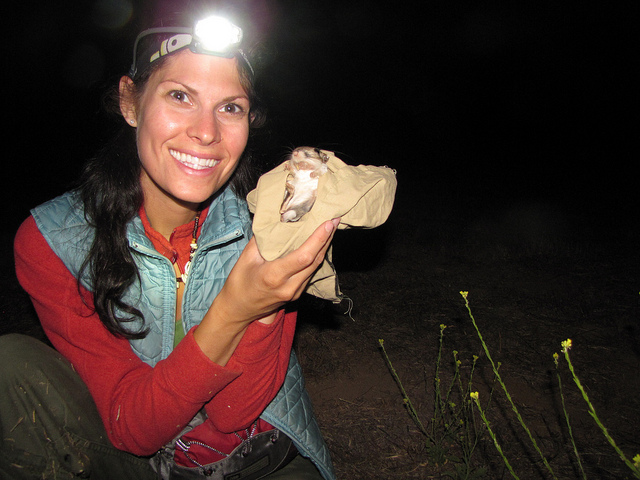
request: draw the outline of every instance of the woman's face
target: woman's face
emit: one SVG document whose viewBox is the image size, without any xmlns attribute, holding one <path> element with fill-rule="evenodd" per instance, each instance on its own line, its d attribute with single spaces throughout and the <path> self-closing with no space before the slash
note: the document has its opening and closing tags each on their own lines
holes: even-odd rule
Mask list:
<svg viewBox="0 0 640 480">
<path fill-rule="evenodd" d="M 226 183 L 234 171 L 248 141 L 250 103 L 246 92 L 241 84 L 235 59 L 198 54 L 186 50 L 173 55 L 151 75 L 138 101 L 134 102 L 129 86 L 131 80 L 124 76 L 120 83 L 121 109 L 126 120 L 137 128 L 138 151 L 142 165 L 141 182 L 146 202 L 171 201 L 192 208 L 206 200 Z"/>
</svg>

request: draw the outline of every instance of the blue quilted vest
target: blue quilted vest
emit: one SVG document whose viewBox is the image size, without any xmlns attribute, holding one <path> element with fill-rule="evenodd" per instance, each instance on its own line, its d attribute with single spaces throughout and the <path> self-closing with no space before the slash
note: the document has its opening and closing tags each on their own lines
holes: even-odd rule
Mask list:
<svg viewBox="0 0 640 480">
<path fill-rule="evenodd" d="M 223 285 L 229 273 L 251 236 L 251 221 L 246 203 L 226 188 L 212 203 L 198 239 L 199 247 L 192 261 L 190 273 L 183 297 L 182 314 L 183 327 L 186 332 L 199 323 Z M 139 308 L 145 319 L 130 325 L 134 331 L 143 326 L 149 329 L 149 334 L 143 339 L 130 341 L 132 349 L 141 360 L 152 366 L 169 355 L 173 348 L 175 328 L 176 302 L 175 275 L 172 263 L 157 252 L 146 235 L 140 218 L 136 216 L 128 226 L 127 234 L 131 251 L 140 273 L 141 282 L 135 282 L 124 297 L 124 301 Z M 284 385 L 260 417 L 289 436 L 303 455 L 313 460 L 325 479 L 335 479 L 329 453 L 313 413 L 311 402 L 305 389 L 301 368 L 293 351 Z M 37 207 L 31 212 L 40 231 L 54 252 L 76 278 L 93 240 L 93 229 L 86 222 L 81 200 L 76 192 L 69 192 Z M 85 274 L 79 281 L 86 289 L 93 290 Z"/>
</svg>

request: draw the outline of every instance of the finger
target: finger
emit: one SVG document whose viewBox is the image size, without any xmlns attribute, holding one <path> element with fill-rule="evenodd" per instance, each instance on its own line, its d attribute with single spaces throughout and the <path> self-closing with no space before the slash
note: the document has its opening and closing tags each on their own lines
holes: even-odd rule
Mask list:
<svg viewBox="0 0 640 480">
<path fill-rule="evenodd" d="M 298 287 L 293 297 L 294 300 L 300 297 L 300 296 L 307 288 L 313 276 L 323 262 L 331 242 L 331 237 L 325 246 L 318 255 L 315 260 L 310 266 L 295 274 L 290 279 L 291 282 L 298 283 Z"/>
<path fill-rule="evenodd" d="M 301 289 L 303 291 L 314 273 L 323 261 L 330 246 L 336 230 L 335 229 L 339 223 L 339 219 L 334 219 L 333 224 L 334 228 L 325 242 L 317 253 L 312 262 L 303 262 L 303 268 L 297 272 L 292 274 L 290 278 L 291 281 L 301 283 Z M 319 228 L 325 227 L 324 223 Z"/>
<path fill-rule="evenodd" d="M 296 250 L 285 257 L 291 264 L 292 268 L 298 267 L 299 270 L 303 270 L 320 263 L 332 239 L 340 219 L 329 220 L 320 225 L 304 243 Z"/>
<path fill-rule="evenodd" d="M 261 278 L 263 283 L 270 288 L 278 290 L 287 301 L 297 298 L 300 291 L 304 290 L 309 280 L 323 260 L 329 247 L 339 221 L 339 220 L 325 222 L 319 226 L 303 244 L 297 249 L 282 257 L 273 261 L 269 262 L 260 257 L 258 268 L 262 271 Z"/>
</svg>

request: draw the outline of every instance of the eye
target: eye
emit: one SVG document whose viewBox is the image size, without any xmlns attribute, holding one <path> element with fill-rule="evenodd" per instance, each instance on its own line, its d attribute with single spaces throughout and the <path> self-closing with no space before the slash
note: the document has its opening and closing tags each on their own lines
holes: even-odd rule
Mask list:
<svg viewBox="0 0 640 480">
<path fill-rule="evenodd" d="M 180 103 L 190 103 L 189 95 L 185 92 L 180 90 L 174 90 L 170 92 L 169 91 L 169 96 L 173 99 Z"/>
<path fill-rule="evenodd" d="M 236 103 L 227 103 L 222 106 L 219 111 L 222 113 L 233 115 L 244 115 L 245 111 L 244 107 Z"/>
</svg>

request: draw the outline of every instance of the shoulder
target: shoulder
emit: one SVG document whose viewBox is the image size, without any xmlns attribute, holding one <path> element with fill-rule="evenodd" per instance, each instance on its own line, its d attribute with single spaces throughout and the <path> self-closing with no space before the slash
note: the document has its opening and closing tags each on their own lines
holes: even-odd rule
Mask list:
<svg viewBox="0 0 640 480">
<path fill-rule="evenodd" d="M 21 225 L 16 234 L 14 241 L 14 252 L 16 272 L 22 285 L 26 276 L 37 279 L 36 282 L 42 282 L 46 271 L 55 271 L 58 275 L 65 270 L 63 263 L 60 259 L 54 252 L 43 236 L 38 227 L 33 216 L 29 216 Z"/>
<path fill-rule="evenodd" d="M 74 226 L 86 226 L 79 196 L 73 192 L 68 192 L 31 209 L 31 215 L 24 220 L 17 231 L 14 242 L 14 248 L 18 251 L 22 251 L 26 248 L 37 248 L 47 245 L 49 237 L 56 231 Z"/>
<path fill-rule="evenodd" d="M 34 216 L 29 216 L 23 222 L 18 229 L 14 241 L 14 251 L 17 256 L 24 257 L 28 257 L 29 252 L 35 253 L 42 250 L 42 247 L 48 249 L 46 242 L 39 230 L 33 217 Z"/>
<path fill-rule="evenodd" d="M 86 226 L 87 223 L 84 214 L 84 208 L 78 191 L 70 191 L 46 202 L 32 209 L 31 213 L 38 227 L 42 232 L 52 230 L 77 226 Z"/>
<path fill-rule="evenodd" d="M 94 229 L 85 218 L 83 204 L 78 192 L 71 191 L 53 199 L 35 208 L 31 212 L 34 223 L 41 236 L 51 249 L 64 263 L 75 276 L 88 253 L 95 235 Z M 33 228 L 27 221 L 25 227 L 26 231 Z"/>
</svg>

